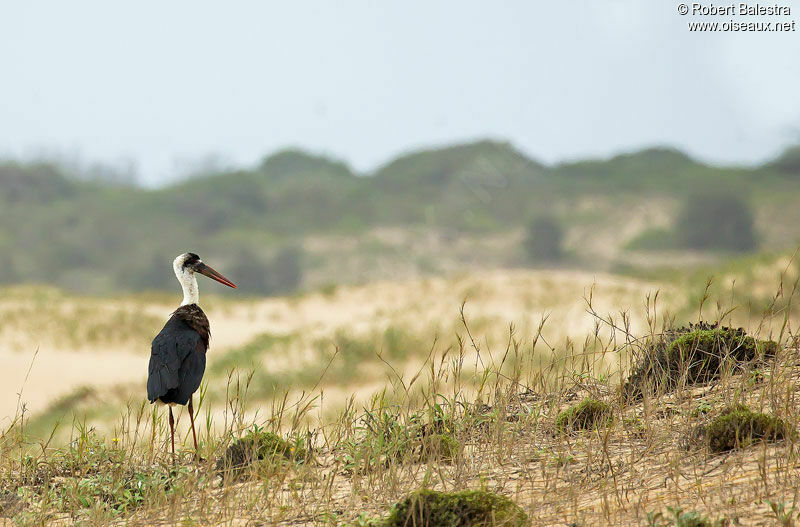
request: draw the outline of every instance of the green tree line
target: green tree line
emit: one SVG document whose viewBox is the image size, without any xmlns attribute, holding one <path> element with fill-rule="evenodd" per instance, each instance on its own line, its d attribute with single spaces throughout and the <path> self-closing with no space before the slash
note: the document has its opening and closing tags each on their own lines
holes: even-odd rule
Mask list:
<svg viewBox="0 0 800 527">
<path fill-rule="evenodd" d="M 192 249 L 220 266 L 236 269 L 253 284 L 252 291 L 265 294 L 290 291 L 300 283 L 307 255 L 301 250 L 306 236 L 357 235 L 380 226 L 423 227 L 450 233 L 496 233 L 524 227 L 539 210 L 546 216 L 559 205 L 559 217 L 569 223 L 569 207 L 583 197 L 670 196 L 686 199 L 699 188 L 722 189 L 734 196 L 756 196 L 746 206 L 760 208 L 774 195 L 786 197 L 796 193 L 800 170 L 794 148 L 773 162 L 754 168 L 709 167 L 674 149 L 650 149 L 601 160 L 578 161 L 549 166 L 532 159 L 505 142 L 482 141 L 405 154 L 367 174 L 356 174 L 345 162 L 296 150 L 284 150 L 269 156 L 253 168 L 217 173 L 152 190 L 128 183 L 67 176 L 58 166 L 38 163 L 0 162 L 0 278 L 4 283 L 45 282 L 76 290 L 99 292 L 120 290 L 174 288 L 168 262 L 178 253 Z M 556 225 L 549 236 L 561 237 L 561 225 Z"/>
</svg>

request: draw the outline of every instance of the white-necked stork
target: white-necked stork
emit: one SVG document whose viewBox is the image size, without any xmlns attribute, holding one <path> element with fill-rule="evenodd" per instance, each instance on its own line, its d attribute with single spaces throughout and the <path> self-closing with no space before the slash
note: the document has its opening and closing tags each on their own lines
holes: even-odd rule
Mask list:
<svg viewBox="0 0 800 527">
<path fill-rule="evenodd" d="M 173 459 L 175 454 L 174 435 L 174 419 L 171 407 L 177 404 L 188 406 L 195 450 L 197 454 L 197 446 L 192 401 L 192 395 L 199 387 L 205 370 L 206 356 L 210 338 L 210 326 L 207 316 L 198 305 L 199 295 L 195 273 L 200 273 L 232 288 L 236 288 L 235 284 L 207 265 L 195 253 L 185 253 L 178 256 L 173 263 L 173 269 L 183 289 L 183 301 L 180 307 L 174 311 L 161 331 L 152 341 L 147 384 L 148 399 L 151 403 L 158 402 L 169 405 L 169 420 L 171 435 L 171 448 Z"/>
</svg>

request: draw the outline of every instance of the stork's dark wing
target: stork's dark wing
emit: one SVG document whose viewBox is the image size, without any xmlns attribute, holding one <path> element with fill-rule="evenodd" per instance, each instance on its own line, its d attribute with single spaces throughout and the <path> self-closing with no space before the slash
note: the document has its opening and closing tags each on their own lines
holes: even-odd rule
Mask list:
<svg viewBox="0 0 800 527">
<path fill-rule="evenodd" d="M 198 389 L 205 369 L 207 341 L 178 314 L 174 314 L 152 342 L 147 385 L 148 399 L 153 402 L 159 399 L 166 403 L 187 404 L 190 396 Z"/>
</svg>

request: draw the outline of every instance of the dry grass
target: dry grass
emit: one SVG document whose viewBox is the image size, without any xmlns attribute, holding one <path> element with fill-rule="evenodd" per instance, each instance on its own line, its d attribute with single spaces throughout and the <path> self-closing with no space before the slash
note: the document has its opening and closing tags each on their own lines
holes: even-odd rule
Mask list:
<svg viewBox="0 0 800 527">
<path fill-rule="evenodd" d="M 692 440 L 694 430 L 721 408 L 742 403 L 777 416 L 794 427 L 799 419 L 795 388 L 800 377 L 800 359 L 788 333 L 780 352 L 767 368 L 726 373 L 710 385 L 686 386 L 626 406 L 620 383 L 597 375 L 598 356 L 618 352 L 636 342 L 622 330 L 601 343 L 586 347 L 567 364 L 561 356 L 537 370 L 524 372 L 525 356 L 538 353 L 529 339 L 519 343 L 512 334 L 502 349 L 488 350 L 481 346 L 467 323 L 461 330 L 457 346 L 431 354 L 413 376 L 398 373 L 389 387 L 361 406 L 351 402 L 333 419 L 314 422 L 310 417 L 321 403 L 315 392 L 279 400 L 255 427 L 278 434 L 307 452 L 301 459 L 286 455 L 260 458 L 236 478 L 226 478 L 217 463 L 234 439 L 254 430 L 246 412 L 250 378 L 231 376 L 225 413 L 218 417 L 200 400 L 201 461 L 195 462 L 186 447 L 174 466 L 166 451 L 168 436 L 162 416 L 145 405 L 128 406 L 111 437 L 103 437 L 75 423 L 69 445 L 35 444 L 26 440 L 24 420 L 18 420 L 2 433 L 0 513 L 20 525 L 67 524 L 103 525 L 115 522 L 128 525 L 370 524 L 387 515 L 393 505 L 418 487 L 445 490 L 483 489 L 508 497 L 523 507 L 535 525 L 577 524 L 691 525 L 690 518 L 727 519 L 744 525 L 794 522 L 800 475 L 794 437 L 718 455 Z M 613 418 L 587 430 L 564 432 L 555 425 L 559 413 L 587 396 L 609 403 Z M 447 436 L 447 450 L 430 446 L 433 435 Z"/>
<path fill-rule="evenodd" d="M 416 332 L 390 354 L 385 335 L 368 325 L 359 342 L 346 342 L 360 362 L 349 363 L 359 377 L 378 364 L 388 376 L 384 389 L 331 401 L 334 384 L 327 380 L 339 357 L 334 352 L 303 388 L 283 385 L 275 397 L 263 398 L 257 368 L 250 373 L 224 367 L 209 370 L 215 385 L 203 385 L 197 405 L 201 460 L 194 461 L 185 412 L 178 421 L 182 449 L 175 462 L 168 455 L 169 432 L 163 412 L 130 397 L 106 434 L 81 420 L 61 424 L 70 439 L 63 443 L 56 435 L 33 441 L 27 414 L 19 415 L 0 432 L 0 524 L 163 525 L 379 525 L 397 503 L 420 487 L 444 491 L 487 490 L 519 503 L 535 525 L 720 525 L 717 520 L 744 525 L 792 525 L 798 520 L 800 477 L 795 430 L 800 416 L 796 387 L 800 379 L 800 355 L 796 346 L 791 292 L 781 293 L 781 309 L 746 326 L 761 331 L 754 336 L 780 342 L 776 357 L 727 369 L 706 385 L 682 381 L 627 402 L 622 387 L 633 360 L 671 325 L 672 317 L 661 310 L 655 296 L 644 299 L 645 313 L 635 321 L 628 311 L 609 316 L 590 289 L 582 306 L 592 322 L 581 326 L 586 336 L 578 338 L 546 320 L 507 330 L 502 342 L 485 318 L 472 325 L 468 304 L 448 330 L 452 336 Z M 697 434 L 723 410 L 738 404 L 778 418 L 791 429 L 780 441 L 764 441 L 717 455 Z M 279 448 L 240 458 L 251 461 L 232 474 L 225 470 L 225 451 L 241 437 L 272 433 L 284 439 Z M 558 415 L 588 398 L 604 402 L 611 414 L 586 428 L 557 426 Z M 269 345 L 286 345 L 288 354 L 319 341 L 321 328 L 297 341 L 268 337 Z M 730 325 L 730 306 L 705 300 L 699 311 Z M 468 282 L 471 292 L 491 305 L 493 295 Z M 321 297 L 296 301 L 303 317 L 302 303 L 335 301 Z M 259 353 L 237 349 L 236 363 Z M 408 355 L 397 349 L 420 347 L 428 334 L 427 346 Z M 73 394 L 98 403 L 91 392 Z M 509 309 L 496 306 L 494 316 Z"/>
</svg>

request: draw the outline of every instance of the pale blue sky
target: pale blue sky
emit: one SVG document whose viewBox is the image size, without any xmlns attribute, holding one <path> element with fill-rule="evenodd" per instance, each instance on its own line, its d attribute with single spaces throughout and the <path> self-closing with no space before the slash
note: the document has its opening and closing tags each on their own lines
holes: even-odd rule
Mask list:
<svg viewBox="0 0 800 527">
<path fill-rule="evenodd" d="M 341 158 L 359 170 L 369 170 L 408 149 L 487 137 L 509 140 L 526 153 L 545 162 L 606 155 L 656 144 L 674 145 L 705 161 L 752 164 L 772 157 L 786 145 L 800 141 L 800 33 L 690 33 L 672 0 L 536 1 L 436 1 L 247 2 L 153 1 L 34 1 L 4 3 L 0 23 L 0 156 L 29 158 L 42 153 L 109 163 L 135 162 L 142 179 L 151 184 L 167 181 L 211 153 L 235 165 L 250 165 L 277 148 L 294 145 Z M 800 18 L 800 0 L 790 2 L 792 18 Z"/>
</svg>

